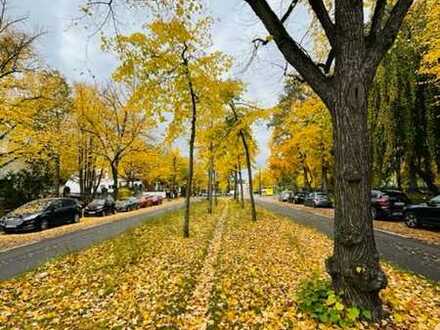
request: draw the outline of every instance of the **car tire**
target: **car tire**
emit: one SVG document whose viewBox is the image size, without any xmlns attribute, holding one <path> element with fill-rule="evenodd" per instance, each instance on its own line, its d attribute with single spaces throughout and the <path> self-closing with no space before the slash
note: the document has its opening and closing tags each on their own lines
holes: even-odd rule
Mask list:
<svg viewBox="0 0 440 330">
<path fill-rule="evenodd" d="M 410 228 L 416 228 L 419 226 L 419 222 L 417 216 L 414 212 L 410 212 L 405 215 L 405 221 L 406 225 Z"/>
<path fill-rule="evenodd" d="M 41 231 L 45 230 L 49 228 L 49 221 L 46 219 L 42 219 L 40 223 L 40 229 Z"/>
<path fill-rule="evenodd" d="M 371 210 L 370 211 L 372 219 L 375 220 L 377 217 L 377 211 L 375 207 L 371 207 Z"/>
<path fill-rule="evenodd" d="M 80 214 L 78 213 L 77 212 L 74 216 L 73 223 L 79 223 L 80 221 Z"/>
<path fill-rule="evenodd" d="M 313 208 L 316 208 L 317 206 L 315 202 L 313 202 Z"/>
</svg>

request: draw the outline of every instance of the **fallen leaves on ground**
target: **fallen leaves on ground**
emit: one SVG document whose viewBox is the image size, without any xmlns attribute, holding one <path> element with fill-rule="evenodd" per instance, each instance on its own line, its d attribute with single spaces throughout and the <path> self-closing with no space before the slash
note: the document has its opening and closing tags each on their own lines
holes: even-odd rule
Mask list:
<svg viewBox="0 0 440 330">
<path fill-rule="evenodd" d="M 411 228 L 407 227 L 405 223 L 401 220 L 381 220 L 374 220 L 374 228 L 383 230 L 399 234 L 407 237 L 417 239 L 429 243 L 429 244 L 440 245 L 440 229 L 432 228 Z M 334 218 L 334 209 L 328 208 L 315 208 L 307 207 L 301 204 L 295 204 L 283 202 L 278 201 L 275 197 L 273 198 L 268 198 L 268 200 L 274 203 L 296 209 L 306 212 L 319 215 L 325 216 L 330 218 Z"/>
<path fill-rule="evenodd" d="M 193 329 L 196 323 L 198 328 L 220 329 L 331 329 L 331 326 L 320 324 L 298 310 L 295 299 L 299 284 L 314 275 L 325 276 L 324 260 L 332 251 L 332 242 L 319 232 L 259 209 L 259 221 L 251 222 L 248 210 L 242 210 L 233 202 L 221 201 L 211 217 L 206 212 L 206 203 L 194 205 L 191 223 L 191 238 L 182 239 L 182 211 L 149 222 L 115 239 L 101 243 L 87 250 L 56 260 L 18 278 L 0 283 L 0 329 L 18 328 L 89 329 L 103 328 L 140 329 Z M 389 280 L 389 287 L 381 293 L 384 302 L 391 312 L 391 318 L 377 326 L 358 323 L 357 329 L 433 329 L 440 321 L 440 290 L 439 285 L 384 264 Z"/>
<path fill-rule="evenodd" d="M 118 214 L 102 217 L 83 217 L 79 223 L 70 224 L 52 228 L 44 231 L 33 232 L 12 234 L 7 234 L 0 232 L 0 252 L 15 247 L 34 243 L 46 239 L 61 236 L 73 232 L 97 226 L 106 223 L 117 221 L 124 220 L 135 215 L 146 214 L 161 208 L 182 203 L 182 199 L 176 199 L 178 200 L 166 201 L 161 205 L 145 208 L 129 212 L 117 213 Z"/>
</svg>

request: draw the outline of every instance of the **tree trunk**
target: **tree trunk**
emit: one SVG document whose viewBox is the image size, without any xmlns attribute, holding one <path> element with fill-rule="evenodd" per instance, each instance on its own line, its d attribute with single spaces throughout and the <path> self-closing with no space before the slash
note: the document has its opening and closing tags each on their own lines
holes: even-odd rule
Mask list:
<svg viewBox="0 0 440 330">
<path fill-rule="evenodd" d="M 238 156 L 238 161 L 237 163 L 239 180 L 240 192 L 240 204 L 241 208 L 244 208 L 244 193 L 243 188 L 242 173 L 240 159 Z"/>
<path fill-rule="evenodd" d="M 253 185 L 252 170 L 252 166 L 249 149 L 244 133 L 241 129 L 240 133 L 245 152 L 247 169 L 248 171 L 248 181 L 249 191 L 251 206 L 251 212 L 252 220 L 255 221 L 257 220 L 256 208 L 255 203 L 253 192 Z"/>
<path fill-rule="evenodd" d="M 119 160 L 115 160 L 111 162 L 111 167 L 113 182 L 113 196 L 116 201 L 118 198 L 119 187 L 118 184 L 118 176 L 119 164 Z"/>
<path fill-rule="evenodd" d="M 56 154 L 54 158 L 55 166 L 55 180 L 54 184 L 56 191 L 56 196 L 60 196 L 61 177 L 61 164 L 59 154 Z"/>
<path fill-rule="evenodd" d="M 346 76 L 338 81 L 338 93 L 335 106 L 332 112 L 335 155 L 335 197 L 336 207 L 335 214 L 334 247 L 333 255 L 326 262 L 327 270 L 331 276 L 335 291 L 342 294 L 346 303 L 370 310 L 376 320 L 382 316 L 382 306 L 378 291 L 386 287 L 387 279 L 379 264 L 379 255 L 376 248 L 374 237 L 373 226 L 370 210 L 370 158 L 369 137 L 367 119 L 368 108 L 367 103 L 368 89 L 362 77 L 358 77 L 356 67 L 346 67 L 349 71 Z"/>
<path fill-rule="evenodd" d="M 234 173 L 234 200 L 237 201 L 238 201 L 238 178 L 237 171 L 235 168 Z"/>
<path fill-rule="evenodd" d="M 209 160 L 208 179 L 208 213 L 212 215 L 213 207 L 213 155 L 212 157 L 213 149 L 213 144 L 214 143 L 210 142 L 209 149 L 210 155 Z"/>
<path fill-rule="evenodd" d="M 213 169 L 213 189 L 215 206 L 219 205 L 218 204 L 217 193 L 217 181 L 216 174 L 217 176 L 216 171 L 214 166 Z"/>
<path fill-rule="evenodd" d="M 194 89 L 189 68 L 189 64 L 186 58 L 183 53 L 183 62 L 187 79 L 188 84 L 188 88 L 191 98 L 191 130 L 189 144 L 189 163 L 185 202 L 185 208 L 183 230 L 183 236 L 187 239 L 189 236 L 190 207 L 190 201 L 192 193 L 192 188 L 194 165 L 194 148 L 196 133 L 197 106 L 196 95 Z"/>
<path fill-rule="evenodd" d="M 302 162 L 303 168 L 303 175 L 304 187 L 306 191 L 310 191 L 311 189 L 311 187 L 308 176 L 308 172 L 307 167 L 305 163 L 305 158 Z"/>
<path fill-rule="evenodd" d="M 176 185 L 177 169 L 176 162 L 177 160 L 175 155 L 173 158 L 173 168 L 172 185 L 172 196 L 171 196 L 173 199 L 177 197 L 176 190 L 177 192 Z"/>
<path fill-rule="evenodd" d="M 411 192 L 416 192 L 418 191 L 417 176 L 414 161 L 412 158 L 409 163 L 408 169 L 409 183 L 408 191 Z"/>
<path fill-rule="evenodd" d="M 212 189 L 212 170 L 211 165 L 208 170 L 208 188 L 207 186 L 208 192 L 208 214 L 212 214 L 213 206 Z"/>
</svg>

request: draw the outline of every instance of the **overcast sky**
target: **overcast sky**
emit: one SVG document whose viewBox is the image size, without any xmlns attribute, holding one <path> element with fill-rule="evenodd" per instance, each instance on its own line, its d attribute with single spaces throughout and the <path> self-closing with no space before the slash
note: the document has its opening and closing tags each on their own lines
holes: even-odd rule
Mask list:
<svg viewBox="0 0 440 330">
<path fill-rule="evenodd" d="M 29 15 L 30 28 L 47 32 L 38 42 L 37 48 L 40 55 L 46 64 L 52 68 L 59 70 L 70 82 L 77 81 L 103 81 L 108 80 L 117 63 L 114 57 L 101 51 L 99 37 L 90 38 L 93 28 L 86 29 L 84 21 L 75 26 L 71 21 L 81 15 L 79 9 L 84 0 L 9 0 L 11 14 L 15 16 Z M 214 48 L 221 50 L 235 58 L 235 64 L 233 72 L 234 77 L 242 79 L 247 85 L 247 98 L 263 106 L 270 106 L 275 104 L 283 87 L 283 69 L 284 63 L 280 54 L 276 47 L 271 44 L 260 51 L 257 58 L 249 68 L 244 72 L 252 50 L 251 40 L 256 37 L 263 37 L 267 34 L 262 25 L 243 0 L 206 0 L 209 14 L 215 18 L 213 37 Z M 297 40 L 308 40 L 306 36 L 306 24 L 308 17 L 306 9 L 298 6 L 289 22 L 289 29 Z M 257 158 L 257 166 L 263 166 L 268 156 L 268 144 L 271 134 L 263 123 L 255 131 L 259 145 L 260 153 Z M 135 31 L 145 22 L 145 16 L 141 13 L 135 14 L 131 13 L 120 16 L 120 24 L 125 31 Z M 275 0 L 270 2 L 277 13 L 282 13 L 287 1 Z M 303 44 L 306 48 L 311 45 Z"/>
</svg>

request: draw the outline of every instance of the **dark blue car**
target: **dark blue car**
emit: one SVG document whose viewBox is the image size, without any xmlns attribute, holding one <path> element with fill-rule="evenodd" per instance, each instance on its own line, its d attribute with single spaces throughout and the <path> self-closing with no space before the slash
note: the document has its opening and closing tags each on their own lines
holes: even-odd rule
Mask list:
<svg viewBox="0 0 440 330">
<path fill-rule="evenodd" d="M 0 229 L 7 233 L 14 232 L 20 232 L 34 230 L 44 230 L 50 227 L 69 223 L 80 222 L 81 208 L 76 200 L 68 198 L 47 198 L 32 201 L 21 206 L 0 219 Z"/>
<path fill-rule="evenodd" d="M 420 226 L 425 225 L 431 226 L 440 227 L 440 194 L 430 200 L 426 203 L 415 205 L 408 206 L 405 210 L 405 222 L 408 227 L 412 228 L 416 228 Z"/>
</svg>

